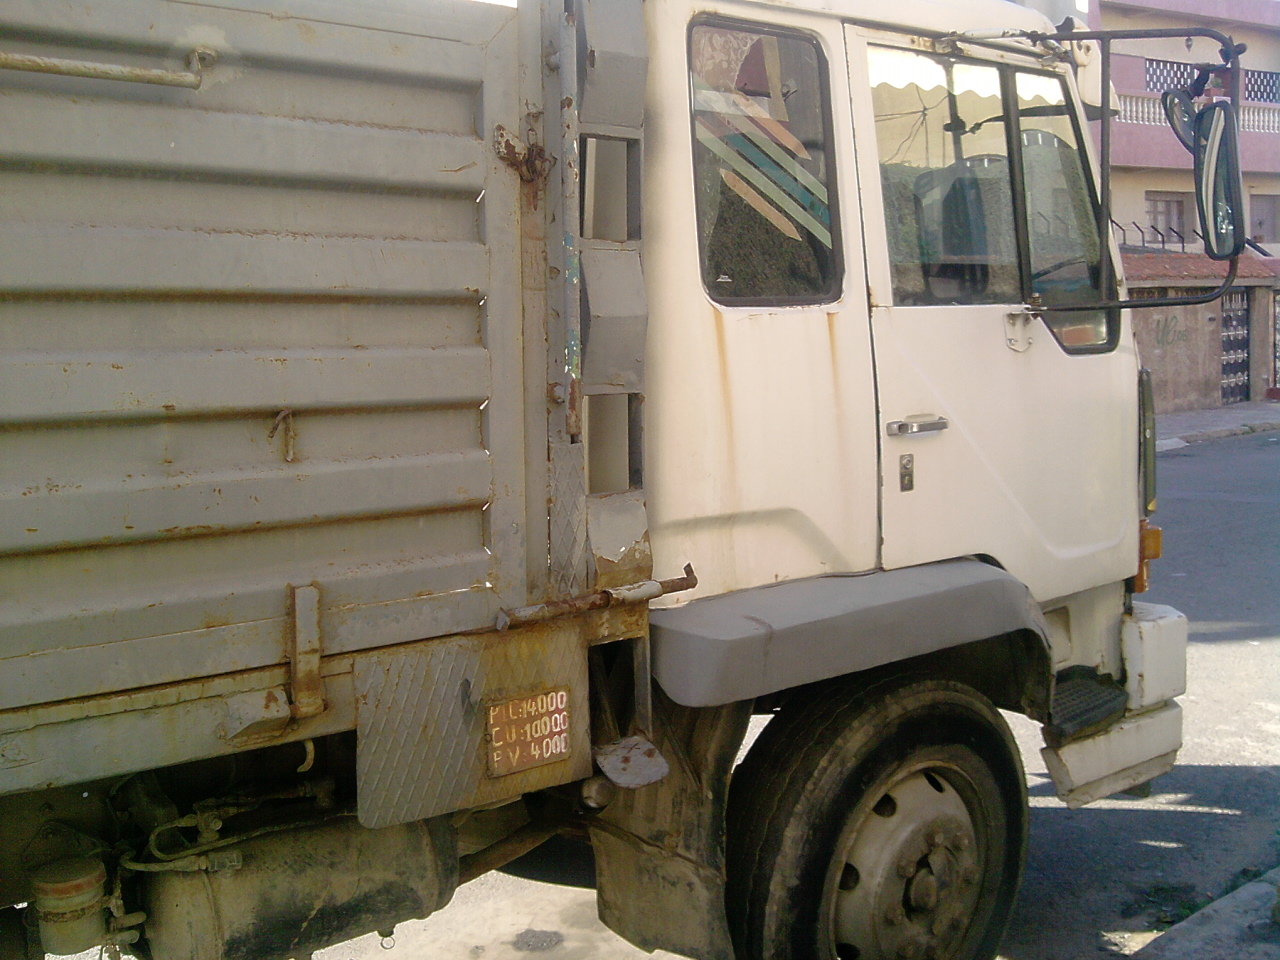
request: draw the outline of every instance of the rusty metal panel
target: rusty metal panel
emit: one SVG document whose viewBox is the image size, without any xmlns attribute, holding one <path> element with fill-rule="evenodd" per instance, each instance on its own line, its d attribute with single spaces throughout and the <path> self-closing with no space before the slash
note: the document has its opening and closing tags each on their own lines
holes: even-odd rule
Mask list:
<svg viewBox="0 0 1280 960">
<path fill-rule="evenodd" d="M 524 536 L 530 508 L 545 530 L 546 506 L 525 500 L 526 402 L 519 179 L 489 148 L 494 125 L 520 130 L 528 106 L 518 94 L 522 58 L 516 10 L 488 4 L 392 0 L 374 5 L 298 0 L 283 18 L 273 3 L 49 2 L 5 4 L 0 13 L 0 53 L 104 64 L 135 77 L 192 70 L 199 88 L 0 69 L 0 485 L 0 711 L 286 664 L 292 633 L 290 585 L 315 584 L 320 653 L 331 656 L 490 626 L 499 609 L 528 602 Z"/>
<path fill-rule="evenodd" d="M 488 803 L 591 775 L 588 711 L 586 643 L 579 620 L 517 628 L 506 633 L 442 638 L 363 656 L 355 663 L 360 821 L 367 827 L 381 827 Z M 563 758 L 521 769 L 517 762 L 494 769 L 491 763 L 490 710 L 519 699 L 543 695 L 564 690 L 570 727 Z M 406 776 L 407 771 L 433 771 L 429 777 Z"/>
<path fill-rule="evenodd" d="M 219 680 L 181 690 L 171 689 L 144 708 L 130 709 L 124 704 L 107 705 L 113 712 L 83 716 L 74 707 L 85 708 L 85 700 L 67 708 L 64 716 L 49 718 L 20 711 L 0 719 L 0 782 L 5 793 L 80 783 L 86 780 L 117 776 L 191 760 L 234 753 L 262 742 L 278 744 L 333 734 L 352 727 L 356 710 L 351 672 L 325 676 L 326 711 L 284 728 L 278 736 L 259 741 L 236 736 L 256 719 L 246 707 L 247 694 L 219 688 Z M 249 679 L 264 704 L 258 709 L 261 721 L 269 721 L 268 695 L 282 696 L 286 668 L 273 668 Z"/>
</svg>

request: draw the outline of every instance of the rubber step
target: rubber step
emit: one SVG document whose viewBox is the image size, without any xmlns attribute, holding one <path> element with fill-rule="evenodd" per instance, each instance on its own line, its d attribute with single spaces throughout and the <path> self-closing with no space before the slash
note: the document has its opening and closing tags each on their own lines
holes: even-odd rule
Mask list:
<svg viewBox="0 0 1280 960">
<path fill-rule="evenodd" d="M 1091 667 L 1071 667 L 1058 675 L 1051 707 L 1049 731 L 1058 741 L 1069 740 L 1109 725 L 1124 715 L 1128 698 L 1126 690 L 1110 676 L 1101 674 Z"/>
</svg>

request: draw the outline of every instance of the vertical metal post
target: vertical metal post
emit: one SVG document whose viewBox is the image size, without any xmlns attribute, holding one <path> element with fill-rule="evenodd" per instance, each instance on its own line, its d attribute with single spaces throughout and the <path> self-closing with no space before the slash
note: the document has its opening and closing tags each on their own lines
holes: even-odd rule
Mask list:
<svg viewBox="0 0 1280 960">
<path fill-rule="evenodd" d="M 631 641 L 633 656 L 633 670 L 635 685 L 635 700 L 632 727 L 636 733 L 648 739 L 653 737 L 652 723 L 653 713 L 650 644 L 648 633 Z"/>
<path fill-rule="evenodd" d="M 1099 206 L 1097 215 L 1100 250 L 1100 272 L 1099 285 L 1103 298 L 1113 300 L 1117 295 L 1112 258 L 1112 246 L 1108 241 L 1110 234 L 1108 227 L 1111 204 L 1111 43 L 1108 38 L 1100 38 L 1102 122 L 1100 137 L 1100 169 Z"/>
<path fill-rule="evenodd" d="M 578 58 L 578 23 L 581 13 L 577 4 L 570 2 L 565 5 L 559 48 L 561 96 L 559 100 L 562 138 L 561 155 L 561 221 L 563 242 L 562 309 L 566 351 L 567 431 L 573 439 L 581 433 L 581 371 L 582 355 L 581 333 L 580 198 L 581 173 L 579 115 L 581 88 Z"/>
<path fill-rule="evenodd" d="M 1035 295 L 1031 251 L 1031 229 L 1027 214 L 1028 208 L 1026 192 L 1020 107 L 1014 75 L 1011 71 L 1001 71 L 1002 94 L 1006 105 L 1006 148 L 1008 152 L 1015 237 L 1023 288 L 1021 292 L 1023 301 L 1029 304 Z"/>
</svg>

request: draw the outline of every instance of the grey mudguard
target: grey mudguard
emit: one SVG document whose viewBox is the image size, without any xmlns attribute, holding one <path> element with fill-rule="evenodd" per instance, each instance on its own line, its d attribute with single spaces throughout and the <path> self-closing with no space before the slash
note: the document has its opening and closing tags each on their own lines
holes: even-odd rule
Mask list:
<svg viewBox="0 0 1280 960">
<path fill-rule="evenodd" d="M 729 703 L 1015 631 L 1028 629 L 1044 639 L 1047 631 L 1041 612 L 1025 586 L 1006 571 L 976 560 L 962 559 L 897 570 L 857 575 L 831 575 L 764 586 L 695 601 L 678 608 L 654 610 L 650 613 L 654 675 L 665 692 L 679 704 L 694 707 Z"/>
</svg>

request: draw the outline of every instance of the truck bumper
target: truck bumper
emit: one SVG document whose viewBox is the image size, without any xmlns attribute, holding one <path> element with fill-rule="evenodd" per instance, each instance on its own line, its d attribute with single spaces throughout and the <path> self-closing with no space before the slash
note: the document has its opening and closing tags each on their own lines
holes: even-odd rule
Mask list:
<svg viewBox="0 0 1280 960">
<path fill-rule="evenodd" d="M 1148 781 L 1172 769 L 1182 741 L 1182 711 L 1174 699 L 1186 690 L 1187 619 L 1171 607 L 1135 602 L 1132 614 L 1126 615 L 1121 633 L 1128 704 L 1124 718 L 1100 733 L 1041 751 L 1060 798 L 1074 808 Z"/>
</svg>

